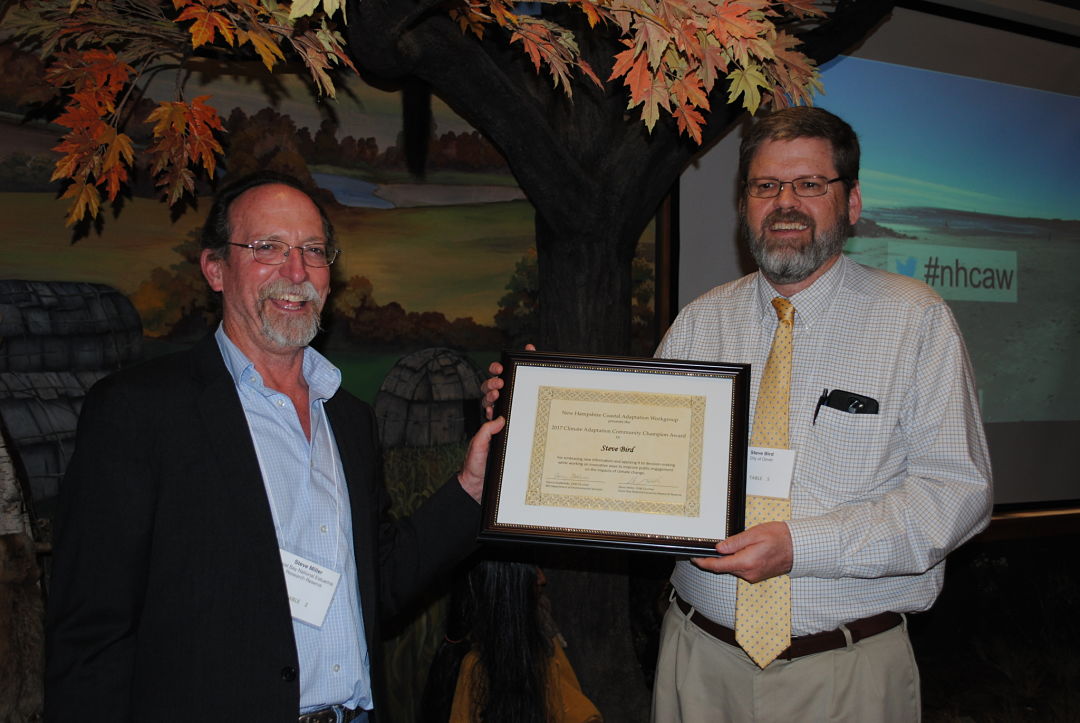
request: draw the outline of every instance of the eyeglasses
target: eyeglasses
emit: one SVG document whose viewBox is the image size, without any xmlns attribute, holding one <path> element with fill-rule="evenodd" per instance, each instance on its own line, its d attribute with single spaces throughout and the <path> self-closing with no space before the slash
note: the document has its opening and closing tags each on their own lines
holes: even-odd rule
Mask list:
<svg viewBox="0 0 1080 723">
<path fill-rule="evenodd" d="M 285 263 L 292 250 L 296 249 L 301 252 L 301 258 L 305 266 L 312 267 L 326 267 L 332 264 L 340 254 L 340 249 L 326 246 L 325 244 L 293 246 L 281 241 L 273 240 L 267 240 L 246 244 L 228 242 L 229 245 L 251 249 L 254 260 L 260 263 L 270 265 L 280 265 Z"/>
<path fill-rule="evenodd" d="M 789 181 L 781 181 L 775 178 L 752 178 L 747 180 L 745 185 L 749 195 L 756 198 L 773 198 L 779 196 L 784 185 L 790 185 L 794 193 L 800 197 L 816 197 L 825 195 L 833 183 L 847 180 L 842 177 L 827 179 L 823 176 L 816 175 L 800 177 Z"/>
</svg>

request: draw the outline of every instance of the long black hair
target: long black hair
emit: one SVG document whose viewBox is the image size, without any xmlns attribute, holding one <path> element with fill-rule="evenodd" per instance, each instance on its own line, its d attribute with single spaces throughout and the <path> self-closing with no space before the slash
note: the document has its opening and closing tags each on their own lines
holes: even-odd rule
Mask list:
<svg viewBox="0 0 1080 723">
<path fill-rule="evenodd" d="M 552 631 L 541 605 L 542 574 L 535 565 L 516 561 L 486 559 L 480 561 L 455 584 L 448 613 L 446 638 L 436 655 L 425 692 L 423 721 L 444 723 L 449 715 L 461 662 L 469 650 L 475 650 L 479 664 L 473 679 L 474 721 L 488 723 L 548 723 L 547 673 L 553 652 Z"/>
</svg>

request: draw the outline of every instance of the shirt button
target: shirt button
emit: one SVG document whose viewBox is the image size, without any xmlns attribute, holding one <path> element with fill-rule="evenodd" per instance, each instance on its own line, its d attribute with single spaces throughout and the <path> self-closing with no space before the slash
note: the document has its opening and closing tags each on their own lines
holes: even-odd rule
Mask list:
<svg viewBox="0 0 1080 723">
<path fill-rule="evenodd" d="M 337 664 L 334 664 L 332 668 L 333 672 L 339 672 L 341 666 Z"/>
<path fill-rule="evenodd" d="M 328 532 L 328 526 L 324 524 L 320 526 L 320 530 L 323 534 L 324 533 Z"/>
</svg>

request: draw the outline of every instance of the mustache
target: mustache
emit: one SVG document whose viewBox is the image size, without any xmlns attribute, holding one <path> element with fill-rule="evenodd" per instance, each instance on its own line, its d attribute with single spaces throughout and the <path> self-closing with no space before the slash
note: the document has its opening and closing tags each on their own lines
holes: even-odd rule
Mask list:
<svg viewBox="0 0 1080 723">
<path fill-rule="evenodd" d="M 815 227 L 813 219 L 808 215 L 796 210 L 788 210 L 778 209 L 769 213 L 762 221 L 762 228 L 767 228 L 775 223 L 799 223 L 807 226 L 811 228 Z"/>
<path fill-rule="evenodd" d="M 289 296 L 296 297 L 305 302 L 314 302 L 318 308 L 321 304 L 321 299 L 313 284 L 309 280 L 298 284 L 292 283 L 285 279 L 275 279 L 259 290 L 259 299 L 260 303 L 272 297 L 279 298 Z"/>
</svg>

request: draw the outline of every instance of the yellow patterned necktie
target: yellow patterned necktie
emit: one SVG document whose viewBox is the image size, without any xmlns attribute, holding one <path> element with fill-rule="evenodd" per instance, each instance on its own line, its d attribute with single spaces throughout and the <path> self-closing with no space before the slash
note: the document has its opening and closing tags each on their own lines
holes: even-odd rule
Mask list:
<svg viewBox="0 0 1080 723">
<path fill-rule="evenodd" d="M 735 624 L 736 640 L 758 666 L 764 668 L 789 646 L 791 637 L 790 578 L 786 574 L 753 584 L 738 579 Z M 779 319 L 759 389 L 750 445 L 778 449 L 789 449 L 789 408 L 794 308 L 787 299 L 776 297 L 771 301 Z M 791 508 L 790 499 L 747 495 L 745 524 L 747 528 L 764 522 L 790 519 Z"/>
</svg>

